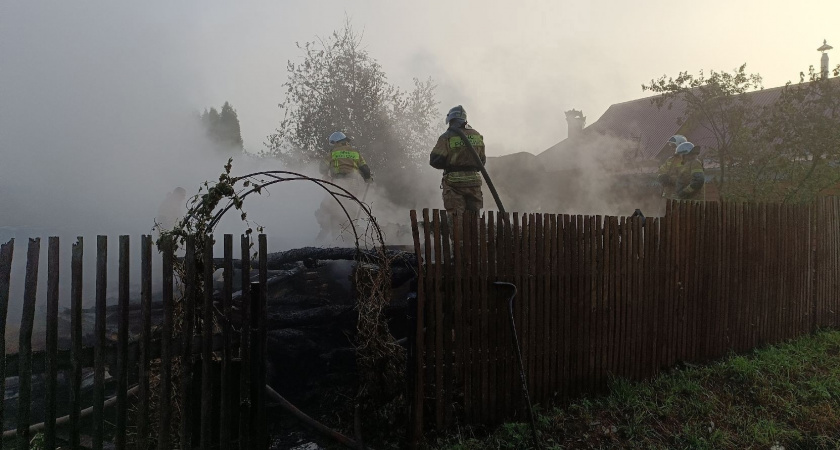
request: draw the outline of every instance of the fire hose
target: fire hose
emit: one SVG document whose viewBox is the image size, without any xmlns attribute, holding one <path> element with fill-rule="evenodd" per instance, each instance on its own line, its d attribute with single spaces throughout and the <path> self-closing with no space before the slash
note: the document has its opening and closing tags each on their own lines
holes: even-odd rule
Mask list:
<svg viewBox="0 0 840 450">
<path fill-rule="evenodd" d="M 520 347 L 517 335 L 513 312 L 514 299 L 517 293 L 516 284 L 505 282 L 494 282 L 493 284 L 499 286 L 507 286 L 514 289 L 508 303 L 509 321 L 513 339 L 514 346 L 517 356 L 520 368 L 520 375 L 522 392 L 528 408 L 528 413 L 530 421 L 534 446 L 538 449 L 542 449 L 537 434 L 534 413 L 529 394 L 527 384 L 527 380 Z"/>
<path fill-rule="evenodd" d="M 472 144 L 468 139 L 465 133 L 459 128 L 454 126 L 449 128 L 449 130 L 458 135 L 469 149 L 483 177 L 489 188 L 500 213 L 504 214 L 505 210 L 489 175 L 484 167 L 484 165 Z"/>
<path fill-rule="evenodd" d="M 322 436 L 327 437 L 340 444 L 353 449 L 363 449 L 364 447 L 359 443 L 324 425 L 302 412 L 284 398 L 267 384 L 264 389 L 268 399 L 274 401 L 276 406 L 278 406 L 290 414 L 309 428 Z M 32 435 L 42 432 L 46 429 L 46 422 L 39 423 L 29 426 L 29 434 Z M 67 415 L 56 419 L 55 424 L 57 427 L 69 424 L 71 421 L 71 416 Z M 94 408 L 95 407 L 91 406 L 81 410 L 79 419 L 87 418 L 93 414 Z M 17 436 L 17 429 L 3 431 L 2 439 L 4 440 L 13 438 Z M 117 401 L 117 396 L 113 396 L 103 403 L 103 408 L 109 408 L 115 405 Z M 126 397 L 134 397 L 139 391 L 139 385 L 135 385 L 126 392 Z"/>
<path fill-rule="evenodd" d="M 361 202 L 362 204 L 360 204 L 355 217 L 355 220 L 358 220 L 361 215 L 363 208 L 363 204 L 366 200 L 370 186 L 371 182 L 367 182 L 366 185 Z"/>
</svg>

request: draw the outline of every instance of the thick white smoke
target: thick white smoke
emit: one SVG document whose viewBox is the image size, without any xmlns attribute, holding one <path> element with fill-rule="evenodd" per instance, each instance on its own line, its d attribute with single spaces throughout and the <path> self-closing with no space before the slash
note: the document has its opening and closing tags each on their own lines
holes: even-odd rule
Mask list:
<svg viewBox="0 0 840 450">
<path fill-rule="evenodd" d="M 146 7 L 68 4 L 33 5 L 5 4 L 0 20 L 0 58 L 3 62 L 0 79 L 0 243 L 16 238 L 9 322 L 17 321 L 22 299 L 27 238 L 42 237 L 39 307 L 44 305 L 48 235 L 61 237 L 61 305 L 69 306 L 70 246 L 77 236 L 85 236 L 85 308 L 93 305 L 96 235 L 109 235 L 109 297 L 116 297 L 118 235 L 131 235 L 132 298 L 139 294 L 139 235 L 151 233 L 159 204 L 177 185 L 186 189 L 188 197 L 196 194 L 203 180 L 215 181 L 229 156 L 213 152 L 194 114 L 206 106 L 201 84 L 202 74 L 191 62 L 181 27 L 189 17 L 186 10 L 171 10 L 175 18 L 167 18 Z M 316 187 L 285 183 L 246 205 L 251 219 L 265 226 L 273 252 L 312 242 L 317 231 L 311 205 L 317 205 L 322 195 Z M 281 169 L 272 162 L 234 155 L 234 175 L 261 170 Z M 224 221 L 218 232 L 240 234 L 245 228 L 238 218 Z"/>
</svg>

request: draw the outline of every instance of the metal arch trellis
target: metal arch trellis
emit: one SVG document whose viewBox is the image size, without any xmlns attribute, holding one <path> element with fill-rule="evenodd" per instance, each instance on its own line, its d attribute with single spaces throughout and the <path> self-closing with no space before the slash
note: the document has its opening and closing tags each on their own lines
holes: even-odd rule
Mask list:
<svg viewBox="0 0 840 450">
<path fill-rule="evenodd" d="M 348 221 L 354 237 L 354 247 L 360 251 L 360 236 L 354 220 L 340 199 L 344 198 L 355 202 L 366 215 L 370 224 L 373 228 L 376 239 L 382 249 L 384 249 L 384 238 L 375 218 L 367 205 L 343 187 L 330 181 L 315 178 L 302 174 L 289 171 L 276 170 L 256 172 L 237 177 L 231 178 L 231 185 L 243 180 L 251 182 L 249 187 L 236 193 L 235 199 L 230 199 L 226 205 L 217 211 L 207 225 L 207 234 L 210 234 L 221 219 L 231 208 L 237 207 L 236 199 L 240 202 L 253 193 L 261 194 L 263 189 L 274 184 L 291 181 L 307 181 L 315 183 L 327 192 L 339 205 Z M 182 223 L 188 221 L 194 217 L 196 211 L 192 210 L 184 219 Z M 273 179 L 268 182 L 257 177 L 267 177 Z"/>
<path fill-rule="evenodd" d="M 219 182 L 225 188 L 210 195 L 213 188 L 207 184 L 208 193 L 200 203 L 194 205 L 180 223 L 181 227 L 189 229 L 192 221 L 202 219 L 196 214 L 205 213 L 208 220 L 203 228 L 204 236 L 209 236 L 225 214 L 232 208 L 241 210 L 244 199 L 254 193 L 261 194 L 264 189 L 274 184 L 293 181 L 308 181 L 316 184 L 328 193 L 340 206 L 353 234 L 357 261 L 372 260 L 381 267 L 390 267 L 389 257 L 386 252 L 383 234 L 369 206 L 345 188 L 333 182 L 315 178 L 295 172 L 279 170 L 256 172 L 237 177 L 229 177 L 230 160 Z M 382 378 L 400 371 L 403 366 L 399 361 L 404 357 L 402 349 L 389 333 L 383 321 L 382 305 L 388 298 L 381 286 L 391 281 L 387 270 L 363 271 L 357 273 L 357 282 L 366 286 L 365 300 L 359 299 L 357 306 L 359 316 L 357 342 L 357 365 L 368 375 L 363 375 L 354 410 L 356 423 L 360 423 L 361 403 L 371 400 L 369 391 L 372 385 L 378 385 Z M 361 236 L 353 217 L 340 199 L 346 199 L 355 203 L 368 218 L 368 228 Z M 372 231 L 375 240 L 373 252 L 362 250 L 360 241 Z M 234 193 L 233 186 L 244 181 L 244 188 Z M 215 203 L 227 197 L 227 203 L 218 209 Z M 357 426 L 356 437 L 361 442 L 361 432 Z M 179 237 L 185 237 L 188 233 L 182 229 Z M 216 211 L 211 215 L 210 208 Z M 251 234 L 250 227 L 246 234 Z"/>
</svg>

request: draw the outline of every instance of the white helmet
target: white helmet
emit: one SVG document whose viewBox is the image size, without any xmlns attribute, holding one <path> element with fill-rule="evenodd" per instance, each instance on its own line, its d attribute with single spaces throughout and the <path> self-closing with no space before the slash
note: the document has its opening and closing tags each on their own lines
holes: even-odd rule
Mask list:
<svg viewBox="0 0 840 450">
<path fill-rule="evenodd" d="M 676 147 L 676 149 L 675 154 L 680 155 L 684 155 L 688 154 L 693 150 L 695 146 L 690 142 L 684 142 L 680 144 Z"/>
<path fill-rule="evenodd" d="M 670 139 L 669 137 L 668 143 L 674 147 L 676 147 L 685 142 L 687 142 L 687 139 L 682 135 L 673 135 Z"/>
<path fill-rule="evenodd" d="M 329 142 L 332 146 L 339 142 L 343 140 L 348 139 L 346 135 L 340 131 L 336 131 L 329 136 Z"/>
</svg>

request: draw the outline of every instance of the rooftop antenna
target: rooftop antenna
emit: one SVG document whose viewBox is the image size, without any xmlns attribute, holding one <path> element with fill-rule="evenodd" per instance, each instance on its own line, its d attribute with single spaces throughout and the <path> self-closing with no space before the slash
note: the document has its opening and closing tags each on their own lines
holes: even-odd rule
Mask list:
<svg viewBox="0 0 840 450">
<path fill-rule="evenodd" d="M 825 52 L 834 48 L 826 43 L 828 42 L 824 39 L 823 45 L 816 50 L 822 52 L 821 63 L 821 75 L 823 79 L 828 78 L 829 70 L 829 59 L 828 54 Z"/>
</svg>

